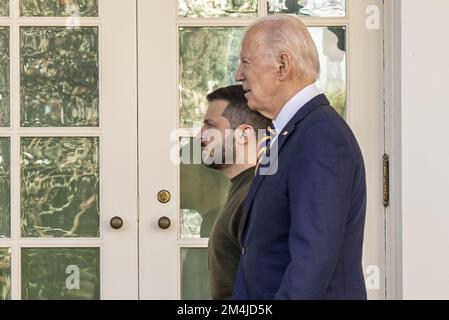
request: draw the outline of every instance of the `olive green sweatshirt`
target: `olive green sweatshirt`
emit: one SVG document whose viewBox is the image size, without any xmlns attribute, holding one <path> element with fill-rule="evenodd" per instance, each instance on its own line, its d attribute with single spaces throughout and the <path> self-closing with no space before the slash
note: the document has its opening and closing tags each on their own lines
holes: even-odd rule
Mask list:
<svg viewBox="0 0 449 320">
<path fill-rule="evenodd" d="M 230 191 L 226 202 L 219 214 L 212 229 L 209 239 L 209 263 L 211 290 L 212 298 L 222 300 L 231 299 L 236 273 L 240 258 L 241 250 L 238 237 L 241 226 L 241 220 L 243 212 L 244 202 L 254 176 L 255 167 L 253 167 L 242 172 L 231 180 Z"/>
</svg>

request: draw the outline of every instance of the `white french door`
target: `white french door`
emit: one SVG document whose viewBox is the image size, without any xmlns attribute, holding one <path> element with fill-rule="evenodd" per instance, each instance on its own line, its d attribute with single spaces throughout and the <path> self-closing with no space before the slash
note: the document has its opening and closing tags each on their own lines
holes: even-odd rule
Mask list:
<svg viewBox="0 0 449 320">
<path fill-rule="evenodd" d="M 58 1 L 0 0 L 0 294 L 0 299 L 114 299 L 138 297 L 137 200 L 137 134 L 136 7 L 135 2 L 118 0 Z"/>
<path fill-rule="evenodd" d="M 205 110 L 204 94 L 220 86 L 233 83 L 244 28 L 258 17 L 279 12 L 303 14 L 320 52 L 323 72 L 318 84 L 352 127 L 362 147 L 366 162 L 368 183 L 368 212 L 365 241 L 364 262 L 370 298 L 381 299 L 385 298 L 385 264 L 384 213 L 382 202 L 383 108 L 382 30 L 375 27 L 376 8 L 382 13 L 382 0 L 308 0 L 294 1 L 272 0 L 157 1 L 153 0 L 0 0 L 0 299 L 187 299 L 208 298 L 207 237 L 214 219 L 224 201 L 227 182 L 220 173 L 206 170 L 200 165 L 174 164 L 180 147 L 187 149 L 196 133 Z"/>
<path fill-rule="evenodd" d="M 364 263 L 369 299 L 385 299 L 385 258 L 384 211 L 382 199 L 382 156 L 384 152 L 382 24 L 383 0 L 330 0 L 284 1 L 280 0 L 204 1 L 175 0 L 157 2 L 145 0 L 138 0 L 139 99 L 140 243 L 140 296 L 144 299 L 208 299 L 207 248 L 207 237 L 214 217 L 223 203 L 227 181 L 216 172 L 206 170 L 197 165 L 175 165 L 170 157 L 177 154 L 176 143 L 180 142 L 180 148 L 187 149 L 191 138 L 196 135 L 206 108 L 205 94 L 218 87 L 232 84 L 239 57 L 240 42 L 245 27 L 259 17 L 280 12 L 302 15 L 318 47 L 323 70 L 318 85 L 328 96 L 341 115 L 345 117 L 357 136 L 365 157 L 368 188 L 368 207 L 365 236 Z M 165 203 L 159 201 L 157 195 L 162 189 L 171 192 L 171 200 Z M 165 230 L 166 224 L 157 225 L 160 217 L 164 223 L 170 220 L 171 226 Z"/>
</svg>

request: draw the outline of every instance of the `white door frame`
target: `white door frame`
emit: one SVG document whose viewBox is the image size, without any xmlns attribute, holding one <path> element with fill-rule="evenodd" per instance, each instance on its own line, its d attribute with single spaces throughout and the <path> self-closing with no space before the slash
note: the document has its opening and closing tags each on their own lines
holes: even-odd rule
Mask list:
<svg viewBox="0 0 449 320">
<path fill-rule="evenodd" d="M 385 61 L 385 151 L 390 156 L 390 206 L 385 210 L 386 222 L 386 286 L 387 299 L 395 300 L 403 298 L 402 289 L 402 188 L 401 184 L 402 178 L 401 173 L 402 151 L 401 94 L 401 0 L 384 0 L 384 31 L 385 45 L 384 49 Z"/>
<path fill-rule="evenodd" d="M 381 20 L 383 11 L 383 0 L 354 0 L 348 8 L 349 12 L 348 49 L 348 102 L 349 106 L 347 120 L 355 134 L 362 150 L 365 162 L 367 181 L 367 214 L 365 226 L 365 242 L 363 256 L 364 269 L 369 299 L 385 299 L 385 274 L 386 270 L 385 243 L 384 234 L 385 230 L 383 198 L 382 159 L 384 151 L 383 78 L 383 36 Z M 378 75 L 378 81 L 369 81 L 371 77 Z M 377 239 L 368 244 L 367 239 Z M 363 37 L 363 45 L 359 43 Z M 353 14 L 354 10 L 358 14 Z"/>
</svg>

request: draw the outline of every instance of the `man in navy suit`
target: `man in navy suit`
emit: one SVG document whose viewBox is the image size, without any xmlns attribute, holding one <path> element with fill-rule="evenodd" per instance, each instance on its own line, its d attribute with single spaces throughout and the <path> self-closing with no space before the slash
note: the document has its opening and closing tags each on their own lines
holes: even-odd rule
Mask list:
<svg viewBox="0 0 449 320">
<path fill-rule="evenodd" d="M 242 253 L 233 292 L 233 299 L 367 299 L 362 266 L 362 254 L 364 227 L 366 211 L 366 187 L 364 162 L 359 146 L 350 128 L 331 106 L 326 97 L 314 86 L 320 71 L 317 49 L 305 25 L 295 16 L 277 15 L 262 18 L 249 27 L 244 38 L 241 51 L 241 62 L 235 79 L 242 82 L 250 108 L 273 120 L 264 149 L 261 145 L 260 163 L 246 200 L 241 239 Z"/>
</svg>

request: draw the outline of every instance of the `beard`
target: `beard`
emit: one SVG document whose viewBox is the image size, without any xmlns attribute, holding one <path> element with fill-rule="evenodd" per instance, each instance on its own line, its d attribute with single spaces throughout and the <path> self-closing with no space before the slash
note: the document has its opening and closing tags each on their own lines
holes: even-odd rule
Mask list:
<svg viewBox="0 0 449 320">
<path fill-rule="evenodd" d="M 207 144 L 202 144 L 202 162 L 206 167 L 217 170 L 221 171 L 234 165 L 236 157 L 236 152 L 235 148 L 234 141 L 232 141 L 232 148 L 233 149 L 229 150 L 230 145 L 227 149 L 223 143 L 217 144 L 213 147 L 209 149 Z M 214 152 L 217 150 L 221 150 L 221 152 Z"/>
</svg>

